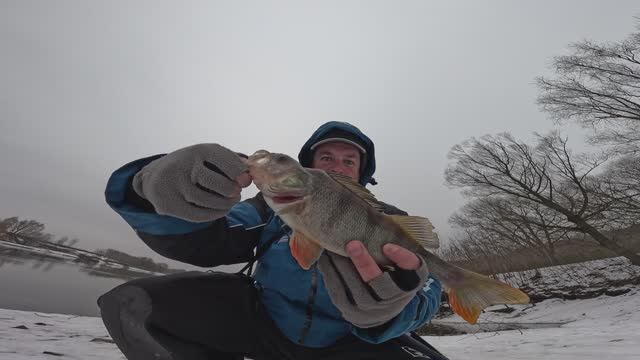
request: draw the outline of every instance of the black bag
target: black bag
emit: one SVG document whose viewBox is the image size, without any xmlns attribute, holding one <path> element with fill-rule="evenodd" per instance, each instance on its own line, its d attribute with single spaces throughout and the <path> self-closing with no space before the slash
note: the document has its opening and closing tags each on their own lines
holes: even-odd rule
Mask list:
<svg viewBox="0 0 640 360">
<path fill-rule="evenodd" d="M 153 357 L 157 359 L 207 359 L 212 358 L 243 359 L 231 354 L 247 354 L 254 351 L 261 322 L 258 313 L 260 306 L 258 290 L 251 275 L 254 262 L 268 249 L 279 236 L 274 236 L 256 251 L 254 256 L 242 270 L 236 273 L 190 271 L 168 275 L 148 277 L 133 280 L 118 286 L 100 297 L 98 303 L 104 324 L 115 342 L 128 359 L 135 360 Z M 269 221 L 264 201 L 257 197 L 255 205 L 265 224 Z"/>
</svg>

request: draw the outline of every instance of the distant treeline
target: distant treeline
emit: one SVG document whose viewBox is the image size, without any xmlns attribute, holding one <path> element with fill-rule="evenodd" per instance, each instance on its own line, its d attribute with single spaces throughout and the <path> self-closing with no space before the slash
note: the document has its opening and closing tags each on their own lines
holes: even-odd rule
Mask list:
<svg viewBox="0 0 640 360">
<path fill-rule="evenodd" d="M 95 252 L 102 256 L 133 267 L 154 272 L 165 273 L 172 273 L 184 271 L 180 269 L 172 269 L 165 263 L 156 263 L 151 258 L 134 256 L 114 249 L 100 249 Z"/>
<path fill-rule="evenodd" d="M 78 239 L 73 239 L 69 240 L 68 237 L 61 237 L 57 239 L 51 234 L 45 232 L 45 226 L 44 224 L 34 220 L 21 220 L 17 217 L 8 217 L 10 218 L 0 219 L 0 240 L 30 246 L 46 243 L 74 246 L 78 241 Z"/>
<path fill-rule="evenodd" d="M 481 273 L 486 274 L 508 273 L 541 268 L 553 265 L 563 265 L 584 262 L 599 259 L 618 257 L 615 253 L 601 246 L 587 235 L 581 234 L 575 234 L 574 236 L 557 242 L 554 249 L 554 259 L 550 261 L 549 257 L 534 247 L 515 247 L 510 250 L 484 246 L 481 250 L 476 246 L 465 247 L 460 244 L 454 244 L 440 251 L 441 255 L 461 267 Z M 628 228 L 606 233 L 616 239 L 619 244 L 640 253 L 640 224 Z"/>
<path fill-rule="evenodd" d="M 70 239 L 65 236 L 57 238 L 53 235 L 45 232 L 45 225 L 35 220 L 25 219 L 20 219 L 17 217 L 9 217 L 11 218 L 0 219 L 0 241 L 4 241 L 31 247 L 67 253 L 76 255 L 80 257 L 86 262 L 90 263 L 99 261 L 98 257 L 104 257 L 125 265 L 153 272 L 164 273 L 172 273 L 184 271 L 177 269 L 170 269 L 167 264 L 154 262 L 151 258 L 133 256 L 117 250 L 111 249 L 103 249 L 95 251 L 88 251 L 73 246 L 80 240 L 76 239 Z"/>
</svg>

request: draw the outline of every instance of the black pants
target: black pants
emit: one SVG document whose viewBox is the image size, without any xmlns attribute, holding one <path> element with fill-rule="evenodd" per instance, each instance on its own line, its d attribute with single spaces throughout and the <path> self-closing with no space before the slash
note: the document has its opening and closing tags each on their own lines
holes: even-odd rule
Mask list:
<svg viewBox="0 0 640 360">
<path fill-rule="evenodd" d="M 97 299 L 102 318 L 109 333 L 128 360 L 156 359 L 161 360 L 241 360 L 247 358 L 258 360 L 276 360 L 313 359 L 332 360 L 423 359 L 448 360 L 417 335 L 408 334 L 381 344 L 370 344 L 354 336 L 349 336 L 328 347 L 319 349 L 301 346 L 290 341 L 281 333 L 257 301 L 256 291 L 245 277 L 219 273 L 188 272 L 179 274 L 138 279 L 120 285 Z"/>
</svg>

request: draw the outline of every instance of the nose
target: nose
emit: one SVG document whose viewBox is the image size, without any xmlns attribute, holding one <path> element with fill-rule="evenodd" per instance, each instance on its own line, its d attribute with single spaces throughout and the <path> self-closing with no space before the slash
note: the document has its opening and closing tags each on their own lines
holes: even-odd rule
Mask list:
<svg viewBox="0 0 640 360">
<path fill-rule="evenodd" d="M 330 171 L 341 174 L 342 175 L 348 175 L 348 173 L 345 167 L 338 163 L 335 163 L 331 165 L 329 171 Z"/>
</svg>

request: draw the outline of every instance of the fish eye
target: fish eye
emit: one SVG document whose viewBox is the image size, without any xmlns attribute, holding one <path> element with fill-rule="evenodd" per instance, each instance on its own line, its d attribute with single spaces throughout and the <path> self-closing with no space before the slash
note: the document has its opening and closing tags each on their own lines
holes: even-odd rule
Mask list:
<svg viewBox="0 0 640 360">
<path fill-rule="evenodd" d="M 286 178 L 282 181 L 282 185 L 294 187 L 303 185 L 303 181 L 297 176 L 290 176 Z"/>
<path fill-rule="evenodd" d="M 279 163 L 283 163 L 287 161 L 288 161 L 288 157 L 285 155 L 281 154 L 274 157 L 274 161 L 278 162 Z"/>
</svg>

